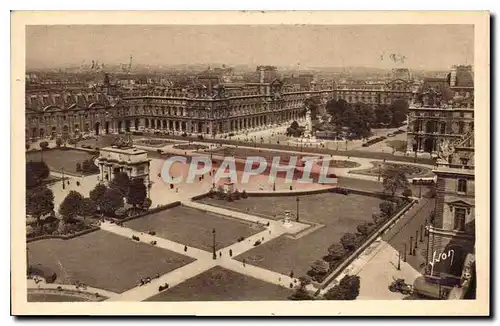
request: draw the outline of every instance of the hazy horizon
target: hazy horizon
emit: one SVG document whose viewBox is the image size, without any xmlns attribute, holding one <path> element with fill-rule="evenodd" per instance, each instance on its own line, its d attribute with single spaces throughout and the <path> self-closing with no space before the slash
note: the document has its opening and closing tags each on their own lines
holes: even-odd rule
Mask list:
<svg viewBox="0 0 500 326">
<path fill-rule="evenodd" d="M 388 69 L 400 67 L 427 70 L 446 70 L 455 64 L 474 64 L 474 25 L 261 25 L 126 25 L 122 26 L 114 25 L 54 25 L 50 26 L 26 26 L 26 69 L 50 69 L 89 64 L 94 60 L 110 65 L 129 63 L 129 56 L 133 55 L 133 64 L 150 65 L 192 65 L 217 63 L 231 65 L 246 65 L 250 66 L 265 65 L 287 66 L 314 67 L 360 67 Z"/>
</svg>

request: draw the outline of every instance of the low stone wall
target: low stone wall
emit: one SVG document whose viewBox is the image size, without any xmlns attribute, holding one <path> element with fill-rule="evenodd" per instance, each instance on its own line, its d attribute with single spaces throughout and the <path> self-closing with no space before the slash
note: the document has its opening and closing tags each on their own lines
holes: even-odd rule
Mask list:
<svg viewBox="0 0 500 326">
<path fill-rule="evenodd" d="M 319 288 L 322 289 L 329 285 L 334 279 L 342 273 L 344 269 L 362 254 L 371 244 L 387 230 L 390 228 L 418 201 L 414 200 L 407 204 L 401 209 L 391 218 L 381 226 L 378 230 L 373 233 L 368 238 L 361 246 L 345 257 L 341 264 L 326 277 L 321 283 L 313 282 L 314 285 Z"/>
<path fill-rule="evenodd" d="M 43 235 L 35 237 L 29 238 L 27 238 L 26 242 L 28 243 L 41 240 L 48 239 L 60 239 L 67 240 L 83 235 L 96 231 L 101 229 L 98 227 L 92 227 L 92 228 L 80 231 L 72 234 L 66 235 Z"/>
</svg>

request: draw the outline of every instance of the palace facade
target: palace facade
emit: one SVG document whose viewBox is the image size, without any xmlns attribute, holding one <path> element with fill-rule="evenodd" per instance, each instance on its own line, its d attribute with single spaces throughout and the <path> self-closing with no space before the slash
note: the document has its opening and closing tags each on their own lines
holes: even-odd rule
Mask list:
<svg viewBox="0 0 500 326">
<path fill-rule="evenodd" d="M 323 110 L 329 100 L 342 98 L 351 103 L 362 102 L 373 104 L 389 104 L 396 99 L 410 100 L 412 92 L 408 81 L 397 79 L 385 84 L 375 85 L 371 84 L 362 89 L 337 86 L 333 83 L 318 83 L 312 74 L 302 74 L 297 77 L 280 79 L 274 66 L 259 66 L 256 71 L 254 82 L 234 82 L 212 70 L 199 74 L 193 84 L 185 88 L 175 88 L 163 86 L 142 85 L 126 88 L 111 83 L 107 74 L 102 84 L 92 88 L 54 90 L 43 88 L 26 88 L 26 138 L 32 140 L 65 135 L 71 136 L 79 134 L 112 134 L 137 131 L 154 132 L 167 132 L 210 135 L 214 136 L 234 134 L 251 130 L 269 128 L 275 125 L 303 119 L 305 115 L 305 102 L 312 98 L 319 106 L 319 111 Z"/>
<path fill-rule="evenodd" d="M 472 72 L 472 66 L 454 66 L 446 78 L 428 78 L 414 95 L 409 109 L 408 122 L 407 153 L 428 153 L 436 157 L 440 143 L 446 140 L 454 143 L 463 138 L 465 134 L 473 133 L 474 127 L 474 92 Z"/>
</svg>

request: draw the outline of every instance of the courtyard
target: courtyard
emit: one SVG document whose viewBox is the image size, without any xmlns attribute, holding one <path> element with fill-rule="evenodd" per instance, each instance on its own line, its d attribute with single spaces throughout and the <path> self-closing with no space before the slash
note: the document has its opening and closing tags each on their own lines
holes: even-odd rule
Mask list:
<svg viewBox="0 0 500 326">
<path fill-rule="evenodd" d="M 147 299 L 146 301 L 239 301 L 262 300 L 286 300 L 292 291 L 280 286 L 272 284 L 247 276 L 217 266 L 176 286 Z"/>
<path fill-rule="evenodd" d="M 297 277 L 305 275 L 314 261 L 320 259 L 327 254 L 328 247 L 338 242 L 345 232 L 355 233 L 358 225 L 363 222 L 372 220 L 372 213 L 379 213 L 379 204 L 382 200 L 377 197 L 353 194 L 345 195 L 330 193 L 300 196 L 299 207 L 299 220 L 304 223 L 310 222 L 324 226 L 313 232 L 296 239 L 286 235 L 281 236 L 254 248 L 237 257 L 236 259 L 263 268 L 287 275 L 292 271 Z M 273 219 L 283 219 L 285 211 L 289 210 L 294 217 L 297 210 L 296 196 L 275 196 L 271 197 L 251 197 L 242 200 L 231 202 L 220 201 L 207 198 L 200 201 L 206 204 L 224 205 L 228 209 L 246 212 Z"/>
<path fill-rule="evenodd" d="M 208 251 L 212 250 L 213 239 L 212 230 L 216 229 L 216 249 L 220 249 L 228 246 L 236 242 L 239 237 L 248 237 L 263 230 L 263 228 L 251 223 L 229 217 L 184 206 L 177 206 L 177 207 L 152 214 L 124 223 L 124 226 L 142 232 L 147 232 L 152 231 L 156 232 L 156 236 L 203 250 Z"/>
<path fill-rule="evenodd" d="M 135 242 L 130 239 L 104 231 L 97 231 L 68 240 L 48 239 L 28 243 L 29 264 L 33 266 L 41 265 L 49 268 L 57 274 L 56 283 L 67 284 L 73 284 L 77 281 L 84 283 L 89 286 L 114 292 L 121 293 L 136 286 L 141 278 L 154 277 L 157 273 L 162 275 L 187 264 L 193 261 L 193 259 L 168 250 L 158 248 L 148 244 Z"/>
<path fill-rule="evenodd" d="M 76 167 L 78 163 L 82 164 L 83 161 L 92 159 L 96 155 L 89 152 L 67 148 L 68 149 L 63 149 L 54 149 L 43 151 L 43 159 L 47 164 L 50 170 L 56 172 L 60 172 L 64 171 L 64 173 L 71 174 L 77 176 L 81 176 L 83 172 L 77 172 Z M 31 151 L 26 153 L 26 161 L 40 161 L 42 158 L 42 153 L 39 151 Z M 93 174 L 99 174 L 97 172 Z"/>
</svg>

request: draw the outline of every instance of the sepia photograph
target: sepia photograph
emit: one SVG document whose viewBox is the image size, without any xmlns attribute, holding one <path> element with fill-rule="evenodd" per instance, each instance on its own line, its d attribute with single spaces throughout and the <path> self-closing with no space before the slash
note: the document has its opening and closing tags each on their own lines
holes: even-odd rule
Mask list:
<svg viewBox="0 0 500 326">
<path fill-rule="evenodd" d="M 490 277 L 489 18 L 488 12 L 292 12 L 12 12 L 12 178 L 18 182 L 12 186 L 12 314 L 17 315 L 47 314 L 278 315 L 489 315 Z"/>
</svg>

